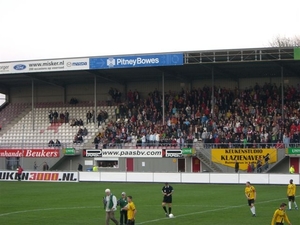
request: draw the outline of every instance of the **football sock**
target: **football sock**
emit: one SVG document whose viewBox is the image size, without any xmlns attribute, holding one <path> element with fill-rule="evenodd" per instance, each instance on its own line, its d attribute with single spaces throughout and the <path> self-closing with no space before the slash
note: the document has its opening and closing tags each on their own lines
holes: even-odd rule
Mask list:
<svg viewBox="0 0 300 225">
<path fill-rule="evenodd" d="M 172 208 L 170 206 L 169 208 L 169 214 L 171 214 L 171 212 Z"/>
<path fill-rule="evenodd" d="M 288 206 L 290 210 L 291 208 L 291 201 L 289 201 Z"/>
<path fill-rule="evenodd" d="M 294 204 L 295 208 L 298 208 L 297 203 L 295 201 Z"/>
<path fill-rule="evenodd" d="M 163 206 L 163 208 L 165 212 L 166 214 L 167 212 L 166 206 Z"/>
<path fill-rule="evenodd" d="M 250 207 L 252 208 L 250 209 L 252 213 L 252 214 L 256 214 L 255 211 L 255 206 L 252 206 L 254 207 Z"/>
</svg>

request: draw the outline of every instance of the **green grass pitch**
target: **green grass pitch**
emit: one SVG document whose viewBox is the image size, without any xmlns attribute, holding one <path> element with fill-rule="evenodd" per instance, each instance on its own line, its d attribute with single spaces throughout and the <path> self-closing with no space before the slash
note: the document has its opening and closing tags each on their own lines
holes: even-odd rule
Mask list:
<svg viewBox="0 0 300 225">
<path fill-rule="evenodd" d="M 132 195 L 137 209 L 136 224 L 184 225 L 210 224 L 219 225 L 245 225 L 270 224 L 272 216 L 275 210 L 281 202 L 287 202 L 285 185 L 255 185 L 257 192 L 257 198 L 256 205 L 257 217 L 252 217 L 244 193 L 245 185 L 181 184 L 170 184 L 174 187 L 173 204 L 173 213 L 175 218 L 166 218 L 161 205 L 162 198 L 161 189 L 164 184 L 152 183 L 115 183 L 93 182 L 65 183 L 21 182 L 0 182 L 0 224 L 45 225 L 68 225 L 85 224 L 94 225 L 98 224 L 105 225 L 105 213 L 103 207 L 102 200 L 105 188 L 109 188 L 119 199 L 121 192 L 125 191 L 128 195 Z M 293 209 L 292 211 L 287 211 L 289 218 L 294 225 L 300 222 L 300 212 Z M 115 218 L 119 219 L 119 213 L 117 210 Z M 110 224 L 114 224 L 111 220 Z M 300 199 L 298 203 L 300 206 Z"/>
</svg>

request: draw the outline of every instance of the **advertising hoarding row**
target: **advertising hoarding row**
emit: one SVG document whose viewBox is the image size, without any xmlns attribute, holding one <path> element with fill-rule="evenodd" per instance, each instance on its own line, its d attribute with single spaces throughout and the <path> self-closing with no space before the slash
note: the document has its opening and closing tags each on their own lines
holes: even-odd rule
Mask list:
<svg viewBox="0 0 300 225">
<path fill-rule="evenodd" d="M 133 149 L 83 149 L 82 153 L 83 157 L 93 157 L 112 158 L 110 157 L 125 158 L 129 157 L 132 158 L 158 158 L 171 157 L 179 158 L 184 156 L 185 155 L 191 155 L 195 153 L 195 150 L 191 148 L 188 148 L 184 149 Z"/>
<path fill-rule="evenodd" d="M 170 66 L 183 65 L 183 53 L 177 53 L 175 54 L 167 54 L 145 55 L 123 56 L 101 57 L 85 58 L 63 59 L 38 60 L 34 61 L 27 61 L 4 63 L 0 63 L 0 74 L 32 73 L 41 72 L 69 71 L 76 70 L 89 70 L 102 69 L 125 68 L 143 67 L 164 66 Z"/>
<path fill-rule="evenodd" d="M 75 59 L 69 59 L 53 60 L 49 60 L 27 61 L 20 62 L 4 63 L 0 63 L 0 74 L 4 74 L 13 73 L 13 74 L 20 73 L 26 73 L 47 72 L 61 71 L 82 70 L 88 70 L 89 68 L 89 58 L 79 58 Z"/>
</svg>

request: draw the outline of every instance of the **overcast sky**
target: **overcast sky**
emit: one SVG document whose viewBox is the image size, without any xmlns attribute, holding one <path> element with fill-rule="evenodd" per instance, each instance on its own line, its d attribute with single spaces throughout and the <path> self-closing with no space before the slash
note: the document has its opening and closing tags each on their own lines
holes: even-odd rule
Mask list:
<svg viewBox="0 0 300 225">
<path fill-rule="evenodd" d="M 285 37 L 292 37 L 300 34 L 300 0 L 254 0 L 248 1 L 242 0 L 150 0 L 51 0 L 0 0 L 0 62 L 24 60 L 75 57 L 96 56 L 149 53 L 204 50 L 268 47 L 270 41 L 278 35 Z"/>
</svg>

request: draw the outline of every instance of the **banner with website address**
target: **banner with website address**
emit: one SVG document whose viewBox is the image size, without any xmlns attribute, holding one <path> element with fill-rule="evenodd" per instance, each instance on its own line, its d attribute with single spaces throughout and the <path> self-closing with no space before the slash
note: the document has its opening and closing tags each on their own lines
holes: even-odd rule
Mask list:
<svg viewBox="0 0 300 225">
<path fill-rule="evenodd" d="M 18 62 L 6 63 L 0 64 L 0 74 L 14 73 L 29 73 L 42 72 L 61 71 L 82 70 L 88 70 L 90 66 L 89 65 L 89 59 L 87 58 L 73 58 L 75 59 L 46 60 L 28 61 Z"/>
<path fill-rule="evenodd" d="M 236 160 L 239 164 L 239 169 L 242 170 L 247 170 L 248 164 L 250 163 L 254 163 L 255 167 L 259 158 L 262 159 L 263 165 L 264 163 L 264 158 L 268 153 L 270 157 L 269 164 L 277 162 L 277 149 L 275 148 L 256 148 L 240 149 L 236 148 L 238 149 L 212 149 L 211 152 L 211 160 L 216 163 L 222 164 L 222 165 L 234 168 L 235 166 L 235 162 Z"/>
<path fill-rule="evenodd" d="M 137 158 L 161 158 L 163 157 L 163 153 L 162 149 L 120 149 L 102 149 L 102 158 L 109 157 L 118 157 L 120 158 L 124 157 Z"/>
<path fill-rule="evenodd" d="M 90 58 L 90 69 L 101 69 L 124 68 L 142 67 L 163 66 L 170 66 L 183 65 L 183 55 L 184 54 L 181 53 L 177 54 L 166 54 L 146 55 L 124 56 L 101 57 Z"/>
<path fill-rule="evenodd" d="M 32 181 L 47 182 L 77 182 L 79 181 L 78 172 L 48 172 L 28 171 L 23 171 L 22 175 L 21 176 L 21 181 L 27 181 L 34 182 Z M 17 171 L 0 171 L 0 181 L 18 181 Z"/>
</svg>

